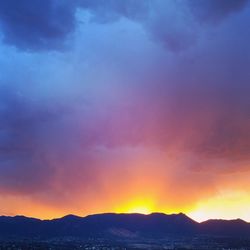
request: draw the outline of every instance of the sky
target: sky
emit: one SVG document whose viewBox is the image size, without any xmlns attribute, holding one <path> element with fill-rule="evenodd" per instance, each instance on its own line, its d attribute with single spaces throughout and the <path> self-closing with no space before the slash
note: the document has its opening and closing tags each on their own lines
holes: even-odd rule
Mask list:
<svg viewBox="0 0 250 250">
<path fill-rule="evenodd" d="M 84 215 L 107 212 L 146 213 L 156 212 L 173 213 L 183 212 L 198 221 L 214 218 L 241 218 L 250 222 L 250 11 L 250 1 L 244 0 L 100 0 L 0 0 L 0 214 L 13 216 L 18 214 L 45 219 L 56 218 L 69 214 Z"/>
</svg>

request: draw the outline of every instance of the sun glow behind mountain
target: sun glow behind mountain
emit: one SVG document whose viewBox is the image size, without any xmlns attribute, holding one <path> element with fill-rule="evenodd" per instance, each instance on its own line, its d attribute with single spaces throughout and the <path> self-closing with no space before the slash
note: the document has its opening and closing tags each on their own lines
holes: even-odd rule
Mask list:
<svg viewBox="0 0 250 250">
<path fill-rule="evenodd" d="M 120 213 L 136 213 L 145 214 L 149 214 L 155 211 L 154 210 L 153 202 L 147 199 L 141 200 L 143 199 L 139 199 L 131 201 L 126 204 L 122 205 L 120 208 L 116 209 L 115 208 L 115 212 Z"/>
</svg>

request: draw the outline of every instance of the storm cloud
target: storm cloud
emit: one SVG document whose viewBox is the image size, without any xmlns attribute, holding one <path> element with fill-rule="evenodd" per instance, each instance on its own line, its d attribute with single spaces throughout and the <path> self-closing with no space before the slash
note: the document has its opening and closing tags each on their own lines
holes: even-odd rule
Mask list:
<svg viewBox="0 0 250 250">
<path fill-rule="evenodd" d="M 73 1 L 67 1 L 35 0 L 31 3 L 27 0 L 21 2 L 16 0 L 5 1 L 0 1 L 0 22 L 5 42 L 21 49 L 30 50 L 61 50 L 67 48 L 72 41 L 68 41 L 77 27 L 77 16 L 76 14 L 79 9 L 87 10 L 92 16 L 91 20 L 95 22 L 105 23 L 114 22 L 122 18 L 127 18 L 141 24 L 148 32 L 152 38 L 160 42 L 169 49 L 176 52 L 188 48 L 195 43 L 204 23 L 210 23 L 217 24 L 232 13 L 236 13 L 246 6 L 248 0 L 230 1 L 223 0 L 219 1 L 170 1 L 158 0 L 132 1 L 112 0 L 104 1 L 100 0 L 96 1 L 83 0 Z"/>
<path fill-rule="evenodd" d="M 15 0 L 6 1 L 2 0 L 0 3 L 0 26 L 4 35 L 4 41 L 21 49 L 30 50 L 62 49 L 64 44 L 62 40 L 65 40 L 70 32 L 75 29 L 75 6 L 69 1 L 55 1 L 47 0 L 43 1 L 39 0 L 35 0 L 31 2 L 28 0 L 21 1 Z"/>
<path fill-rule="evenodd" d="M 230 188 L 240 192 L 245 181 L 244 176 L 249 176 L 250 120 L 250 76 L 248 68 L 250 61 L 249 5 L 247 1 L 201 1 L 204 5 L 194 1 L 75 1 L 13 1 L 0 1 L 0 19 L 2 40 L 0 51 L 0 200 L 7 200 L 9 207 L 19 204 L 12 212 L 47 218 L 69 213 L 85 214 L 95 212 L 120 211 L 116 204 L 125 204 L 129 199 L 150 198 L 155 210 L 172 211 L 186 211 L 200 203 L 203 199 L 212 198 Z M 25 198 L 29 200 L 30 207 L 39 207 L 37 214 L 32 213 L 33 209 L 23 208 L 19 199 Z M 49 212 L 45 215 L 41 212 L 44 205 Z M 250 188 L 247 184 L 243 192 L 250 192 Z"/>
</svg>

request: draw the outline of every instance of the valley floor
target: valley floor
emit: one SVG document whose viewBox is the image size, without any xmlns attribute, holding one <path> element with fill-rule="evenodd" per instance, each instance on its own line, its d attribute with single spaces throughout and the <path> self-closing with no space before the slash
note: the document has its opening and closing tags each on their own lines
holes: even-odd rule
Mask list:
<svg viewBox="0 0 250 250">
<path fill-rule="evenodd" d="M 82 240 L 69 238 L 48 240 L 29 240 L 25 239 L 21 240 L 14 239 L 8 240 L 4 240 L 0 241 L 0 250 L 150 250 L 158 250 L 162 249 L 169 250 L 212 250 L 250 250 L 250 239 L 237 239 L 225 237 L 218 238 L 208 237 L 183 237 L 179 238 L 170 238 L 158 240 L 150 240 L 146 239 L 136 240 L 110 240 L 98 239 Z"/>
</svg>

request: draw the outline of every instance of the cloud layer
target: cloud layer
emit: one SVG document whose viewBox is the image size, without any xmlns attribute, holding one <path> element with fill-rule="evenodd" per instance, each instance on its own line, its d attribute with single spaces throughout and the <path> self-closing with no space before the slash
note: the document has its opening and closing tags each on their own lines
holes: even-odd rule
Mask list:
<svg viewBox="0 0 250 250">
<path fill-rule="evenodd" d="M 0 22 L 2 42 L 0 48 L 0 201 L 5 201 L 9 210 L 3 209 L 0 213 L 22 213 L 33 216 L 54 217 L 68 213 L 83 214 L 110 211 L 125 211 L 131 201 L 147 201 L 153 210 L 169 212 L 179 211 L 188 212 L 192 211 L 205 200 L 229 192 L 250 192 L 250 188 L 245 179 L 249 175 L 250 121 L 250 77 L 248 66 L 250 62 L 249 3 L 244 1 L 203 1 L 202 5 L 194 1 L 132 1 L 72 1 L 11 1 L 0 1 Z M 20 198 L 30 205 L 25 207 Z"/>
</svg>

